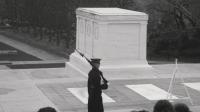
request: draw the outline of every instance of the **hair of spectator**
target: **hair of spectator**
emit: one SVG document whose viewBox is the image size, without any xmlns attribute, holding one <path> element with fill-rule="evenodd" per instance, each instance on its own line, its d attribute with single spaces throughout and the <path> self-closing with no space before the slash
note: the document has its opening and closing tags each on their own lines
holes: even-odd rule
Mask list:
<svg viewBox="0 0 200 112">
<path fill-rule="evenodd" d="M 158 100 L 154 106 L 153 111 L 154 112 L 175 112 L 175 111 L 172 104 L 167 100 L 159 100 L 159 102 Z"/>
<path fill-rule="evenodd" d="M 44 107 L 42 108 L 41 108 L 37 111 L 40 112 L 58 112 L 52 107 Z"/>
<path fill-rule="evenodd" d="M 176 112 L 191 112 L 189 108 L 186 104 L 182 103 L 178 103 L 174 105 L 174 108 Z"/>
</svg>

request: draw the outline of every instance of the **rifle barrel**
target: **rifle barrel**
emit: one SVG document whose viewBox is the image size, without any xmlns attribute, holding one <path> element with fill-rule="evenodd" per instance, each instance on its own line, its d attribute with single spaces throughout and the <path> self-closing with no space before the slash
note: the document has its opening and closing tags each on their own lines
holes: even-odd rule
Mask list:
<svg viewBox="0 0 200 112">
<path fill-rule="evenodd" d="M 76 49 L 77 52 L 88 61 L 88 64 L 89 62 L 91 66 L 96 69 L 100 72 L 100 75 L 104 81 L 105 82 L 107 83 L 108 82 L 104 77 L 100 70 L 95 66 L 92 64 L 91 60 L 90 60 L 82 53 Z"/>
</svg>

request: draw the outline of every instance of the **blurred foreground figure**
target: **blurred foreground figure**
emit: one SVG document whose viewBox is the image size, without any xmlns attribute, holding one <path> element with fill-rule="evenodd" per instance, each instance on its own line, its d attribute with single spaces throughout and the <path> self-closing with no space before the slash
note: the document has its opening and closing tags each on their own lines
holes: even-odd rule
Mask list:
<svg viewBox="0 0 200 112">
<path fill-rule="evenodd" d="M 150 112 L 146 110 L 138 110 L 140 111 L 136 110 L 134 110 L 130 112 Z"/>
<path fill-rule="evenodd" d="M 45 108 L 41 108 L 37 111 L 40 112 L 58 112 L 52 107 L 43 107 Z"/>
<path fill-rule="evenodd" d="M 189 108 L 186 104 L 182 103 L 178 103 L 174 105 L 174 108 L 176 112 L 191 112 Z"/>
<path fill-rule="evenodd" d="M 175 112 L 175 111 L 172 104 L 167 100 L 159 100 L 159 102 L 158 100 L 154 106 L 153 112 Z"/>
</svg>

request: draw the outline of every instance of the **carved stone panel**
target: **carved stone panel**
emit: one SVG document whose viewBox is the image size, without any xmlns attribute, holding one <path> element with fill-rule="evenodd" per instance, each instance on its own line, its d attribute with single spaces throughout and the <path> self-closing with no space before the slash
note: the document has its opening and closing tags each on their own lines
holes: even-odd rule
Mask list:
<svg viewBox="0 0 200 112">
<path fill-rule="evenodd" d="M 86 32 L 85 37 L 86 35 L 85 40 L 86 38 L 85 43 L 86 41 L 85 45 L 86 53 L 90 58 L 92 54 L 92 49 L 93 45 L 92 47 L 93 41 L 92 42 L 93 37 L 92 39 L 93 34 L 92 36 L 93 28 L 93 22 L 88 20 L 86 20 L 86 30 L 85 34 Z"/>
</svg>

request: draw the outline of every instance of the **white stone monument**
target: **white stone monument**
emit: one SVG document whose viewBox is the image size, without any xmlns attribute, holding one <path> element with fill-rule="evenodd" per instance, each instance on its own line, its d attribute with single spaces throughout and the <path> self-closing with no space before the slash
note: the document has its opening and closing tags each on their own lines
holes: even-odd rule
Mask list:
<svg viewBox="0 0 200 112">
<path fill-rule="evenodd" d="M 135 68 L 150 67 L 147 62 L 146 57 L 147 23 L 148 19 L 148 15 L 144 13 L 128 10 L 117 8 L 78 8 L 76 11 L 77 22 L 76 41 L 76 49 L 83 53 L 86 57 L 91 58 L 101 58 L 101 64 L 100 69 L 103 71 L 112 70 L 110 71 L 117 70 L 122 70 Z M 70 60 L 68 63 L 69 65 L 83 73 L 87 74 L 91 67 L 84 58 L 79 55 L 75 50 L 70 56 Z"/>
</svg>

